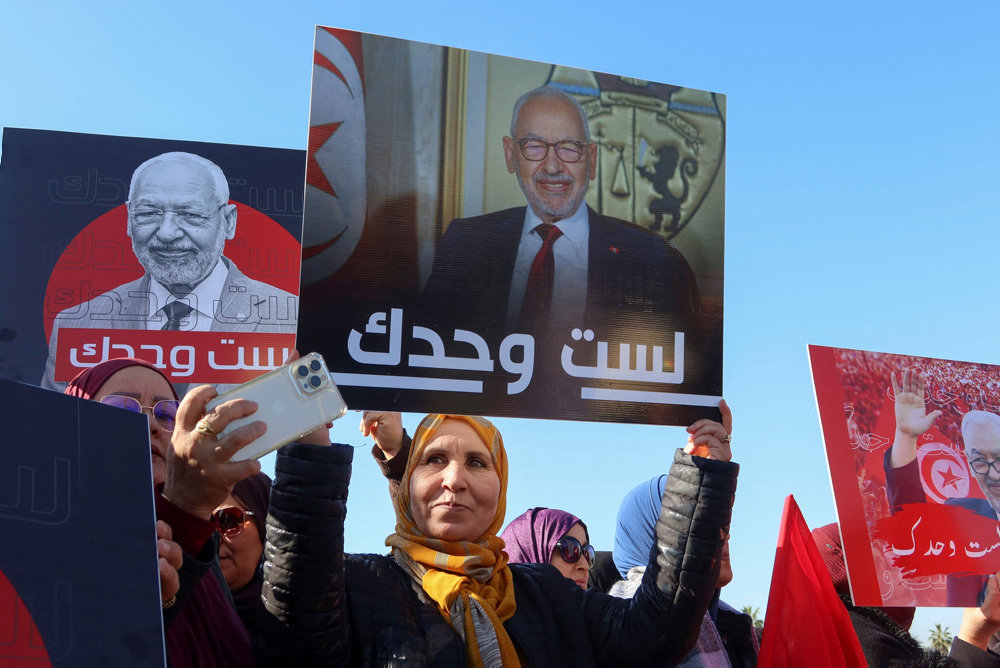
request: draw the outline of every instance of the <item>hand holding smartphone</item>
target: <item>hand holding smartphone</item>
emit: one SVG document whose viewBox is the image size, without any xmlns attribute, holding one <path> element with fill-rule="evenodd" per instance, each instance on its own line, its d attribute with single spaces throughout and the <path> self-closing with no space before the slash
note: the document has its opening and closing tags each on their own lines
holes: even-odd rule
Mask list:
<svg viewBox="0 0 1000 668">
<path fill-rule="evenodd" d="M 317 353 L 311 353 L 216 397 L 207 404 L 206 412 L 229 400 L 238 398 L 252 400 L 258 404 L 258 410 L 252 415 L 233 421 L 218 436 L 222 438 L 234 429 L 259 420 L 267 425 L 266 434 L 236 452 L 231 461 L 240 461 L 260 457 L 344 415 L 347 408 L 321 356 Z"/>
</svg>

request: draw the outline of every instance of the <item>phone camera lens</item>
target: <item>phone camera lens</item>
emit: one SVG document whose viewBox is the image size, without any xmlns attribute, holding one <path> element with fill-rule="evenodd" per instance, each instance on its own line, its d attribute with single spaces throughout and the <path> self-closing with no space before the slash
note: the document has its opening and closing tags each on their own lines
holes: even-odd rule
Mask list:
<svg viewBox="0 0 1000 668">
<path fill-rule="evenodd" d="M 317 372 L 321 369 L 321 364 L 318 360 L 315 360 L 311 361 L 309 366 L 312 371 Z"/>
<path fill-rule="evenodd" d="M 318 376 L 313 376 L 309 378 L 309 382 L 314 388 L 318 388 L 322 383 L 322 379 Z"/>
<path fill-rule="evenodd" d="M 308 375 L 310 373 L 305 365 L 299 365 L 301 366 L 297 367 L 297 372 L 300 376 L 304 377 Z"/>
</svg>

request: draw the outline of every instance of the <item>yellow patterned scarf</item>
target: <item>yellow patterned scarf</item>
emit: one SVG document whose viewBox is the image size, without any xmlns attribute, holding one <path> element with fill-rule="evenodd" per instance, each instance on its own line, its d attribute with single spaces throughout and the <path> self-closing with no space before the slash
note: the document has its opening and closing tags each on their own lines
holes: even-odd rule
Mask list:
<svg viewBox="0 0 1000 668">
<path fill-rule="evenodd" d="M 520 666 L 516 651 L 502 623 L 512 617 L 516 608 L 511 572 L 507 565 L 507 556 L 503 551 L 504 542 L 496 536 L 502 527 L 505 514 L 508 468 L 506 454 L 500 434 L 490 422 L 480 417 L 432 414 L 424 418 L 414 435 L 408 461 L 395 502 L 396 531 L 385 540 L 396 561 L 438 606 L 440 612 L 465 641 L 469 666 Z M 414 523 L 410 495 L 410 474 L 429 442 L 446 419 L 461 420 L 473 428 L 490 452 L 494 467 L 500 479 L 500 492 L 496 513 L 486 533 L 476 541 L 445 541 L 423 534 Z"/>
</svg>

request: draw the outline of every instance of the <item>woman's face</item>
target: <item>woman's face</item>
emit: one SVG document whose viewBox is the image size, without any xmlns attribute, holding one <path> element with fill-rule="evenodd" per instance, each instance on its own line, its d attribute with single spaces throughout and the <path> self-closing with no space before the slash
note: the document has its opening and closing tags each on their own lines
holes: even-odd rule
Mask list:
<svg viewBox="0 0 1000 668">
<path fill-rule="evenodd" d="M 719 579 L 717 583 L 717 588 L 722 588 L 731 582 L 734 576 L 730 561 L 729 543 L 729 539 L 727 535 L 723 548 L 721 556 L 720 572 Z"/>
<path fill-rule="evenodd" d="M 247 516 L 245 524 L 237 535 L 222 534 L 219 549 L 219 564 L 231 592 L 236 592 L 248 584 L 255 574 L 263 552 L 263 547 L 256 525 L 257 518 Z M 247 510 L 231 493 L 226 501 L 217 510 L 230 507 L 235 507 Z"/>
<path fill-rule="evenodd" d="M 483 536 L 493 521 L 499 502 L 500 480 L 491 458 L 489 450 L 472 427 L 463 421 L 449 419 L 444 421 L 425 448 L 410 475 L 410 503 L 414 521 L 419 530 L 427 536 L 450 541 L 461 540 L 474 541 Z"/>
<path fill-rule="evenodd" d="M 573 563 L 569 563 L 562 558 L 560 551 L 557 547 L 553 552 L 550 562 L 565 577 L 574 581 L 581 587 L 586 589 L 590 570 L 590 564 L 585 556 L 581 554 L 579 559 Z M 577 523 L 563 536 L 575 538 L 583 547 L 588 544 L 586 532 L 581 524 Z"/>
<path fill-rule="evenodd" d="M 135 398 L 143 407 L 150 407 L 162 400 L 174 400 L 174 395 L 168 382 L 159 374 L 151 369 L 140 366 L 131 366 L 118 370 L 107 379 L 93 399 L 99 401 L 109 395 L 121 395 Z M 154 485 L 165 482 L 166 460 L 171 434 L 163 430 L 149 414 L 148 408 L 144 408 L 149 421 L 152 468 Z"/>
</svg>

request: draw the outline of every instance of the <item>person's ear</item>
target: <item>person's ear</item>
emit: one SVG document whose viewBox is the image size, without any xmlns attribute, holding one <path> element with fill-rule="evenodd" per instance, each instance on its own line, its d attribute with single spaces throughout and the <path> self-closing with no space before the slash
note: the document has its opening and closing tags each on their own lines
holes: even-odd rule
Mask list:
<svg viewBox="0 0 1000 668">
<path fill-rule="evenodd" d="M 591 143 L 586 147 L 587 151 L 587 158 L 589 166 L 589 179 L 592 180 L 596 179 L 597 169 L 598 145 L 595 143 Z"/>
<path fill-rule="evenodd" d="M 235 204 L 226 204 L 223 208 L 223 216 L 226 227 L 226 239 L 231 240 L 234 238 L 236 229 L 237 217 L 237 208 Z"/>
<path fill-rule="evenodd" d="M 510 137 L 505 136 L 503 139 L 503 144 L 507 169 L 509 173 L 515 173 L 516 165 L 516 157 L 515 153 L 516 149 L 515 141 Z"/>
</svg>

